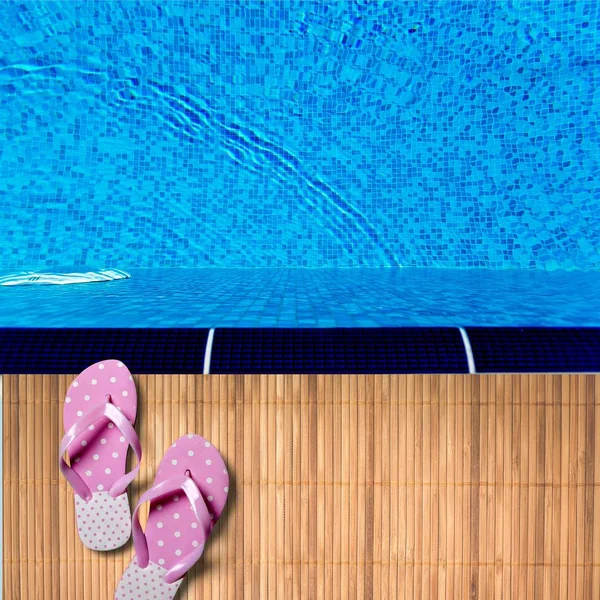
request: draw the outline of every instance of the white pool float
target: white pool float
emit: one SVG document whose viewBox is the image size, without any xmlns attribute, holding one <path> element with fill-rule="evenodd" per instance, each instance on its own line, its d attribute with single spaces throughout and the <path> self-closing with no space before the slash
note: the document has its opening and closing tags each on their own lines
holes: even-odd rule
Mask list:
<svg viewBox="0 0 600 600">
<path fill-rule="evenodd" d="M 103 269 L 101 270 L 82 272 L 52 272 L 30 271 L 23 272 L 2 276 L 0 276 L 0 285 L 5 286 L 28 285 L 57 285 L 74 284 L 96 282 L 103 282 L 131 278 L 127 272 L 116 269 Z"/>
</svg>

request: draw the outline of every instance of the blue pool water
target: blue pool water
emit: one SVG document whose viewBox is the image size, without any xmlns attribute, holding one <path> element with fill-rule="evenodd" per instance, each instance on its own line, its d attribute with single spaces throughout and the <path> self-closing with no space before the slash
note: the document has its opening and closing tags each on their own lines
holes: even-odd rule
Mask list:
<svg viewBox="0 0 600 600">
<path fill-rule="evenodd" d="M 600 272 L 523 270 L 449 269 L 327 269 L 131 269 L 131 279 L 106 283 L 38 287 L 0 288 L 0 327 L 203 327 L 362 327 L 421 326 L 600 326 Z"/>
<path fill-rule="evenodd" d="M 281 1 L 125 2 L 2 2 L 0 10 L 0 272 L 61 266 L 131 269 L 132 279 L 91 289 L 0 292 L 3 324 L 29 325 L 90 323 L 110 326 L 99 305 L 124 325 L 232 322 L 240 324 L 374 324 L 484 321 L 488 324 L 600 323 L 597 312 L 600 224 L 600 68 L 600 4 L 595 1 L 410 1 L 358 0 L 345 2 Z M 397 273 L 398 266 L 418 268 L 408 274 Z M 292 266 L 308 272 L 279 274 Z M 353 267 L 367 270 L 311 271 Z M 192 273 L 173 268 L 206 268 Z M 316 284 L 326 290 L 321 302 Z"/>
</svg>

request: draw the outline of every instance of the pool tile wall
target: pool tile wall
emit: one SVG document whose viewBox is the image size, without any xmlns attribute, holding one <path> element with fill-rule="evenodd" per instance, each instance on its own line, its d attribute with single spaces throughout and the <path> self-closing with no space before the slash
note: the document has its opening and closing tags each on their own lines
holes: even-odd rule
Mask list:
<svg viewBox="0 0 600 600">
<path fill-rule="evenodd" d="M 0 269 L 85 265 L 121 267 L 282 267 L 414 266 L 564 269 L 600 267 L 599 109 L 600 4 L 595 1 L 412 1 L 300 2 L 296 1 L 124 2 L 1 2 L 0 12 Z"/>
<path fill-rule="evenodd" d="M 112 357 L 124 361 L 133 373 L 160 373 L 233 374 L 258 373 L 462 373 L 600 372 L 600 328 L 468 328 L 464 341 L 458 328 L 442 327 L 401 328 L 344 328 L 326 329 L 218 328 L 209 335 L 208 329 L 78 329 L 0 328 L 0 373 L 77 373 L 93 363 Z"/>
</svg>

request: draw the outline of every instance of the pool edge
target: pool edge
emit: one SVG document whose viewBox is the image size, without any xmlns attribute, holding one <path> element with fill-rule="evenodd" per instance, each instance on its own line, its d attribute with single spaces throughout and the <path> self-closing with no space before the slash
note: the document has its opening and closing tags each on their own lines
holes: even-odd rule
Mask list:
<svg viewBox="0 0 600 600">
<path fill-rule="evenodd" d="M 533 373 L 600 372 L 600 328 L 558 327 L 458 327 L 441 327 L 339 328 L 322 329 L 236 328 L 102 329 L 0 328 L 0 374 L 43 374 L 79 372 L 92 363 L 108 358 L 119 358 L 135 373 L 180 374 L 372 374 Z"/>
</svg>

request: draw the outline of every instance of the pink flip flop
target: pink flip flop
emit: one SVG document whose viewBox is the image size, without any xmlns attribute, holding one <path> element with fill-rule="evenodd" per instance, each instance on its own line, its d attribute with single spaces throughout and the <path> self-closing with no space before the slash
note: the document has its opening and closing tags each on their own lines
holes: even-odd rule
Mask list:
<svg viewBox="0 0 600 600">
<path fill-rule="evenodd" d="M 126 489 L 138 472 L 142 454 L 139 439 L 133 427 L 137 410 L 137 396 L 134 381 L 129 371 L 122 362 L 115 360 L 106 360 L 88 367 L 74 380 L 68 390 L 64 406 L 64 425 L 66 432 L 60 444 L 60 470 L 75 491 L 75 507 L 78 531 L 81 540 L 89 549 L 106 551 L 118 548 L 127 542 L 131 533 L 131 514 Z M 127 453 L 130 445 L 136 454 L 137 465 L 130 473 L 125 473 Z M 70 467 L 65 460 L 65 452 L 69 459 Z"/>
<path fill-rule="evenodd" d="M 140 598 L 156 600 L 171 600 L 176 594 L 186 573 L 201 557 L 206 542 L 226 503 L 228 492 L 229 479 L 225 463 L 217 450 L 201 436 L 190 434 L 179 439 L 169 448 L 161 462 L 154 482 L 151 488 L 143 494 L 133 514 L 132 522 L 134 546 L 136 553 L 122 577 L 115 593 L 115 600 L 136 600 Z M 146 531 L 142 531 L 138 514 L 140 506 L 146 502 L 150 502 Z"/>
</svg>

